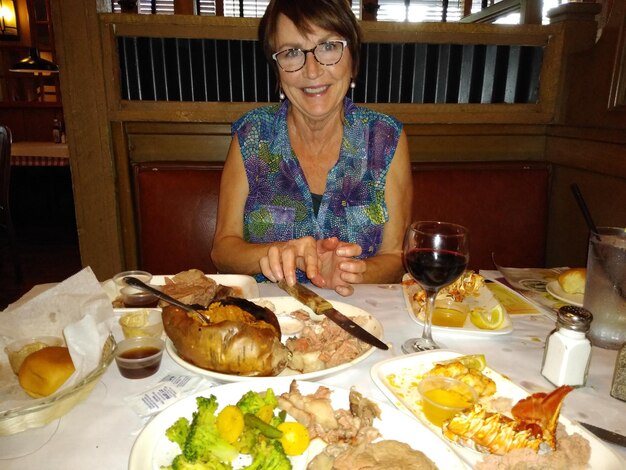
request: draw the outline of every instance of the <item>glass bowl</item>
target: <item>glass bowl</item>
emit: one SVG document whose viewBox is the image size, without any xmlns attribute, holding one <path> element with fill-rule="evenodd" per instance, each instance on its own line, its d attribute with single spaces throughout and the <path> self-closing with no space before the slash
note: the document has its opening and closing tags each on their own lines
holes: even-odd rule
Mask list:
<svg viewBox="0 0 626 470">
<path fill-rule="evenodd" d="M 45 398 L 33 400 L 32 405 L 24 406 L 0 411 L 0 436 L 11 435 L 29 429 L 41 427 L 66 414 L 78 403 L 87 398 L 99 380 L 113 360 L 116 343 L 113 336 L 109 336 L 104 345 L 99 365 L 81 381 L 72 387 L 61 391 Z"/>
</svg>

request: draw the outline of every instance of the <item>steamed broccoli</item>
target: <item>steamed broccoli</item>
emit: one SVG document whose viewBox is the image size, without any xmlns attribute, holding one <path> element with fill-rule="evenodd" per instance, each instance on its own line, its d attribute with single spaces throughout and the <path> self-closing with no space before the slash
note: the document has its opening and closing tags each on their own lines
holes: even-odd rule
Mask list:
<svg viewBox="0 0 626 470">
<path fill-rule="evenodd" d="M 251 464 L 243 470 L 291 470 L 292 468 L 291 462 L 284 452 L 283 448 L 278 440 L 271 439 L 269 440 L 261 440 L 255 448 L 253 454 L 253 460 Z"/>
<path fill-rule="evenodd" d="M 171 441 L 179 445 L 180 449 L 183 450 L 184 448 L 185 442 L 189 432 L 190 424 L 187 418 L 181 417 L 172 425 L 166 430 L 166 437 Z"/>
<path fill-rule="evenodd" d="M 171 470 L 232 470 L 232 466 L 229 464 L 220 462 L 216 459 L 212 459 L 207 462 L 190 462 L 185 458 L 183 454 L 181 454 L 174 458 L 171 466 Z"/>
<path fill-rule="evenodd" d="M 183 454 L 188 462 L 193 462 L 202 461 L 206 462 L 213 458 L 215 458 L 222 462 L 230 462 L 237 458 L 239 453 L 237 449 L 222 438 L 215 424 L 216 418 L 215 414 L 218 404 L 215 396 L 211 395 L 211 398 L 199 397 L 196 398 L 197 406 L 197 411 L 193 415 L 188 434 L 183 447 Z"/>
<path fill-rule="evenodd" d="M 264 394 L 252 391 L 245 393 L 237 403 L 237 405 L 245 415 L 245 413 L 257 414 L 262 407 L 266 406 L 270 406 L 272 409 L 278 407 L 278 402 L 272 389 L 268 388 Z"/>
</svg>

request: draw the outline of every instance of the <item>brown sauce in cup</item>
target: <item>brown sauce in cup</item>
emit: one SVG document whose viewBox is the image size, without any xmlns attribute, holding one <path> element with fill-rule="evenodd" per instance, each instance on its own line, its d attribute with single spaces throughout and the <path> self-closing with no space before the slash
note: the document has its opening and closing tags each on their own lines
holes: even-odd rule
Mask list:
<svg viewBox="0 0 626 470">
<path fill-rule="evenodd" d="M 130 364 L 119 361 L 117 363 L 121 375 L 127 378 L 134 379 L 142 378 L 150 376 L 157 372 L 160 367 L 161 361 L 161 357 L 157 357 L 152 360 L 148 359 L 145 364 Z M 125 351 L 118 356 L 122 359 L 131 360 L 145 359 L 158 354 L 161 351 L 156 347 L 147 346 L 135 348 Z"/>
<path fill-rule="evenodd" d="M 147 346 L 149 347 L 144 347 L 134 348 L 124 352 L 120 354 L 120 357 L 127 359 L 139 359 L 148 357 L 157 354 L 160 350 L 157 348 Z"/>
</svg>

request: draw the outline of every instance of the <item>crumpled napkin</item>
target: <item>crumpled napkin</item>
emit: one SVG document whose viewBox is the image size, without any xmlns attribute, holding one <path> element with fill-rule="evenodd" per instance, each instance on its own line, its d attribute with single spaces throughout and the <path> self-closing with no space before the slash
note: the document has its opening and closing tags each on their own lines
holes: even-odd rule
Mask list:
<svg viewBox="0 0 626 470">
<path fill-rule="evenodd" d="M 53 336 L 64 337 L 76 370 L 73 374 L 57 392 L 73 386 L 83 379 L 99 365 L 103 347 L 110 333 L 114 314 L 110 299 L 95 276 L 91 268 L 87 267 L 64 281 L 25 302 L 18 301 L 0 313 L 0 404 L 0 411 L 36 404 L 36 400 L 28 396 L 20 387 L 17 377 L 11 369 L 4 347 L 14 340 L 39 336 Z"/>
</svg>

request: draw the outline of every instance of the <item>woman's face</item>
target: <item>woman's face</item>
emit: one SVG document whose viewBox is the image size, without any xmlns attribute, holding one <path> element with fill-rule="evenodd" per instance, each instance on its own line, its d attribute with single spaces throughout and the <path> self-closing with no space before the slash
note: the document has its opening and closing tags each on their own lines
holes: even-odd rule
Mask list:
<svg viewBox="0 0 626 470">
<path fill-rule="evenodd" d="M 304 67 L 294 72 L 286 72 L 279 68 L 281 87 L 296 111 L 313 120 L 321 120 L 332 114 L 342 105 L 351 80 L 352 61 L 348 47 L 343 50 L 343 56 L 337 64 L 329 66 L 322 65 L 314 58 L 312 53 L 307 53 Z M 319 28 L 313 25 L 311 35 L 302 35 L 291 20 L 280 14 L 278 21 L 275 48 L 276 52 L 291 48 L 298 48 L 304 50 L 310 49 L 323 42 L 331 40 L 341 40 L 346 39 L 334 33 Z"/>
</svg>

